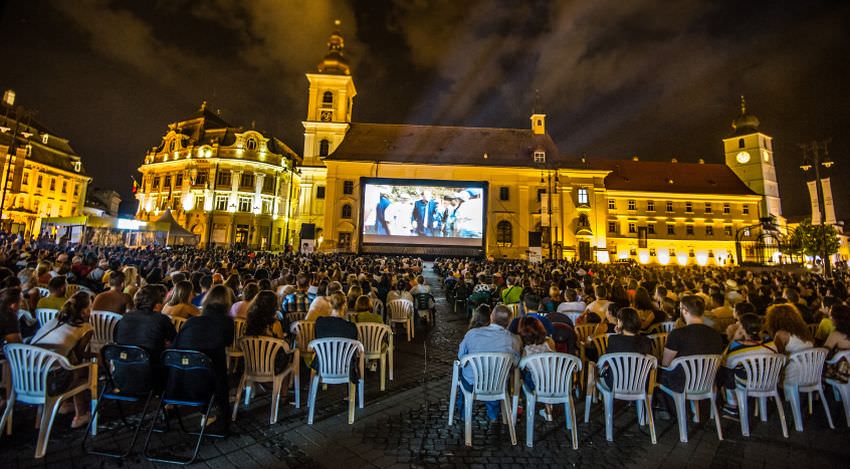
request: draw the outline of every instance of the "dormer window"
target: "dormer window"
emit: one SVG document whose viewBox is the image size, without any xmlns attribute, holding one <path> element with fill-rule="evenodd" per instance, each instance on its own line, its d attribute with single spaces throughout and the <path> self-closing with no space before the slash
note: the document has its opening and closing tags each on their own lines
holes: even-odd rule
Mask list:
<svg viewBox="0 0 850 469">
<path fill-rule="evenodd" d="M 534 162 L 537 163 L 545 163 L 546 161 L 546 155 L 544 151 L 535 151 L 533 154 Z"/>
<path fill-rule="evenodd" d="M 589 203 L 588 190 L 585 188 L 578 188 L 577 193 L 578 204 L 581 205 L 588 205 Z"/>
<path fill-rule="evenodd" d="M 74 171 L 76 172 L 80 172 L 81 170 L 81 163 L 80 161 L 76 161 L 75 163 L 74 161 Z"/>
<path fill-rule="evenodd" d="M 251 151 L 255 151 L 257 148 L 257 140 L 253 137 L 251 137 L 246 140 L 246 146 L 247 150 Z"/>
<path fill-rule="evenodd" d="M 45 133 L 46 134 L 43 134 L 41 139 L 43 144 L 47 145 L 49 140 L 49 134 Z"/>
<path fill-rule="evenodd" d="M 176 145 L 176 140 L 171 140 L 171 141 L 169 144 L 169 152 L 171 152 L 175 151 Z"/>
</svg>

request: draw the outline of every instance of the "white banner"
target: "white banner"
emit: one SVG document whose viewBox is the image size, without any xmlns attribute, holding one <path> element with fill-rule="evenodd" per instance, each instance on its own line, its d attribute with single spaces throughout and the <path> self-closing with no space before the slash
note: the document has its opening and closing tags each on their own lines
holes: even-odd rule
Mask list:
<svg viewBox="0 0 850 469">
<path fill-rule="evenodd" d="M 820 224 L 820 212 L 819 203 L 817 195 L 816 181 L 808 181 L 807 184 L 809 191 L 812 212 L 811 213 L 811 218 L 812 224 L 816 225 Z"/>
<path fill-rule="evenodd" d="M 826 224 L 834 225 L 836 222 L 835 211 L 832 194 L 830 178 L 823 178 L 821 181 L 824 199 L 824 204 L 825 220 Z"/>
<path fill-rule="evenodd" d="M 544 193 L 541 196 L 541 226 L 548 227 L 550 223 L 548 210 L 549 212 L 548 195 Z"/>
<path fill-rule="evenodd" d="M 542 247 L 530 247 L 528 251 L 528 258 L 529 262 L 536 263 L 540 263 L 542 260 Z"/>
</svg>

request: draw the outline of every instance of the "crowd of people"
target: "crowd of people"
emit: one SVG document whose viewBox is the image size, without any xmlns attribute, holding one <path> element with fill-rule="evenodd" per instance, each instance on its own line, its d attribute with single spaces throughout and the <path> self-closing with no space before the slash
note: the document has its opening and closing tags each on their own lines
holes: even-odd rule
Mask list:
<svg viewBox="0 0 850 469">
<path fill-rule="evenodd" d="M 437 259 L 434 269 L 443 277 L 451 303 L 464 304 L 470 319 L 469 330 L 460 346 L 458 357 L 477 352 L 512 352 L 517 357 L 555 350 L 578 354 L 582 348 L 591 362 L 598 358 L 590 342 L 595 335 L 610 334 L 606 353 L 628 352 L 649 354 L 653 346 L 647 335 L 660 331 L 661 322 L 674 324 L 659 360 L 659 383 L 677 393 L 684 388 L 684 370 L 669 367 L 676 357 L 710 354 L 723 356 L 717 382 L 725 391 L 723 415 L 736 420 L 738 413 L 734 389 L 747 376 L 738 362 L 749 354 L 768 352 L 788 354 L 816 346 L 826 347 L 831 355 L 850 348 L 850 310 L 847 287 L 850 274 L 840 269 L 830 278 L 808 272 L 793 272 L 777 269 L 733 269 L 702 267 L 658 267 L 623 264 L 590 264 L 562 261 L 548 261 L 541 263 L 471 259 Z M 843 360 L 825 367 L 826 376 L 846 383 L 850 376 L 850 365 Z M 784 379 L 793 382 L 799 372 L 793 362 L 784 369 Z M 574 328 L 580 325 L 595 325 L 586 337 L 579 337 Z M 490 419 L 498 419 L 498 405 L 488 408 Z M 464 372 L 461 385 L 470 387 L 471 373 Z M 600 371 L 610 387 L 610 375 Z M 666 409 L 661 409 L 662 419 L 668 415 Z"/>
</svg>

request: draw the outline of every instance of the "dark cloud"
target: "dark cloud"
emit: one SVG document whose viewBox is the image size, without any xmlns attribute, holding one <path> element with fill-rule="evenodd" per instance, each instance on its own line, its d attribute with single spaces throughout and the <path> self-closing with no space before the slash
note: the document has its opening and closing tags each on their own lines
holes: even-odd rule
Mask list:
<svg viewBox="0 0 850 469">
<path fill-rule="evenodd" d="M 125 190 L 147 147 L 156 144 L 170 121 L 186 116 L 204 99 L 238 125 L 251 123 L 280 136 L 294 148 L 301 148 L 307 84 L 304 73 L 315 70 L 335 18 L 340 18 L 358 89 L 354 114 L 356 120 L 516 127 L 527 125 L 535 88 L 541 91 L 551 133 L 563 152 L 599 158 L 628 157 L 637 153 L 641 158 L 722 161 L 721 138 L 728 134 L 740 94 L 745 94 L 764 131 L 775 137 L 777 166 L 786 213 L 804 213 L 806 203 L 797 142 L 833 136 L 832 156 L 840 162 L 833 170 L 838 179 L 850 176 L 848 137 L 850 100 L 844 79 L 848 74 L 850 5 L 838 2 L 800 0 L 788 2 L 597 0 L 563 2 L 491 0 L 461 1 L 439 0 L 250 0 L 123 2 L 103 0 L 7 1 L 2 18 L 7 55 L 0 85 L 17 89 L 21 103 L 39 110 L 38 118 L 73 140 L 98 185 Z M 849 188 L 835 184 L 838 211 L 850 215 Z"/>
</svg>

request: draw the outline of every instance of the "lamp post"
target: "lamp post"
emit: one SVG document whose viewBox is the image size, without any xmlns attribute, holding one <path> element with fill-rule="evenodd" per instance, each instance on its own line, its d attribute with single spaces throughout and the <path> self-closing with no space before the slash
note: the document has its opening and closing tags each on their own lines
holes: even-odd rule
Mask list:
<svg viewBox="0 0 850 469">
<path fill-rule="evenodd" d="M 553 244 L 553 227 L 555 231 L 555 237 L 558 237 L 558 228 L 554 226 L 552 203 L 552 192 L 557 191 L 559 183 L 559 177 L 556 169 L 553 179 L 552 173 L 552 169 L 547 166 L 545 170 L 546 178 L 544 182 L 544 177 L 541 173 L 541 184 L 545 182 L 546 184 L 547 205 L 548 225 L 548 239 L 549 259 L 551 260 L 555 259 Z M 556 242 L 555 244 L 560 244 Z"/>
<path fill-rule="evenodd" d="M 825 219 L 826 215 L 824 195 L 821 183 L 820 168 L 821 164 L 824 168 L 829 168 L 835 163 L 829 158 L 828 149 L 829 140 L 813 141 L 808 144 L 799 144 L 803 151 L 803 161 L 800 167 L 804 172 L 814 169 L 816 191 L 821 230 L 822 258 L 824 265 L 824 272 L 827 277 L 831 277 L 831 262 L 826 248 L 825 231 Z M 823 155 L 819 152 L 823 149 Z"/>
</svg>

